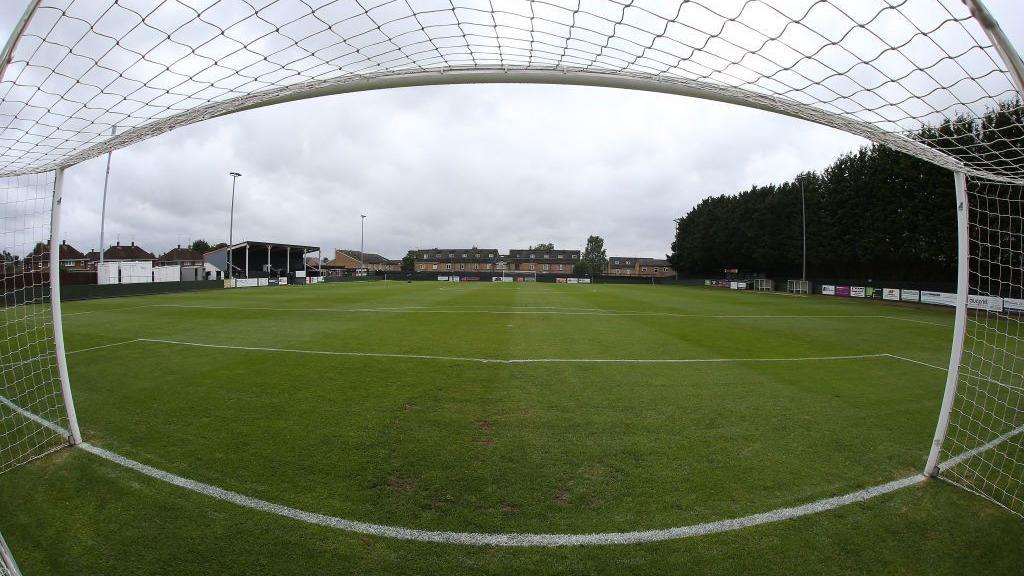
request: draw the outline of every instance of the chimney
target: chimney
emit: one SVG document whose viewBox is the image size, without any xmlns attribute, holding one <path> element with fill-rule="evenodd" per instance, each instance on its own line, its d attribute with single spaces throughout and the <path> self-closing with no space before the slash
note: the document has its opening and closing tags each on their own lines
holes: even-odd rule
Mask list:
<svg viewBox="0 0 1024 576">
<path fill-rule="evenodd" d="M 134 246 L 134 242 L 132 239 L 131 244 L 131 246 L 134 247 L 135 245 Z"/>
<path fill-rule="evenodd" d="M 120 246 L 119 239 L 116 243 L 117 246 Z"/>
</svg>

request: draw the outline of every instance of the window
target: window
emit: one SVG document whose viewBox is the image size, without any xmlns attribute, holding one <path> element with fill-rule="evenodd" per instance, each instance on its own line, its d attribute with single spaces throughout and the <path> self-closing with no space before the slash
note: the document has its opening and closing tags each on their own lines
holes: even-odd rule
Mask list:
<svg viewBox="0 0 1024 576">
<path fill-rule="evenodd" d="M 435 263 L 431 265 L 433 270 L 437 270 L 438 268 L 438 264 Z"/>
<path fill-rule="evenodd" d="M 647 272 L 647 268 L 648 267 L 644 266 L 640 268 L 642 272 Z"/>
<path fill-rule="evenodd" d="M 489 255 L 488 253 L 488 258 L 493 258 L 495 257 L 494 253 L 490 253 Z"/>
<path fill-rule="evenodd" d="M 460 264 L 459 267 L 460 270 L 465 270 L 465 264 Z"/>
<path fill-rule="evenodd" d="M 550 270 L 549 269 L 549 265 L 548 264 L 544 264 L 543 266 L 543 270 L 546 271 Z"/>
<path fill-rule="evenodd" d="M 533 271 L 534 269 L 535 271 L 535 265 L 532 263 L 530 263 L 529 266 L 529 270 Z"/>
<path fill-rule="evenodd" d="M 618 260 L 614 260 L 613 263 L 614 264 L 618 265 L 619 263 L 620 265 L 620 261 Z"/>
<path fill-rule="evenodd" d="M 476 258 L 480 258 L 481 256 L 481 255 L 478 251 L 475 255 Z"/>
<path fill-rule="evenodd" d="M 558 270 L 560 271 L 564 271 L 564 266 L 563 264 L 559 264 L 558 266 Z"/>
<path fill-rule="evenodd" d="M 424 264 L 420 264 L 418 267 L 419 270 L 423 270 L 425 269 L 425 265 Z"/>
<path fill-rule="evenodd" d="M 448 255 L 449 258 L 454 258 L 454 253 L 449 252 Z"/>
<path fill-rule="evenodd" d="M 452 270 L 452 265 L 451 263 L 447 263 L 445 266 L 446 270 Z"/>
<path fill-rule="evenodd" d="M 547 259 L 551 258 L 550 257 L 550 254 L 544 254 L 544 258 Z"/>
<path fill-rule="evenodd" d="M 477 270 L 479 269 L 479 265 L 476 263 L 472 264 L 472 270 Z"/>
<path fill-rule="evenodd" d="M 531 260 L 532 259 L 536 257 L 535 254 L 531 253 L 530 256 Z"/>
</svg>

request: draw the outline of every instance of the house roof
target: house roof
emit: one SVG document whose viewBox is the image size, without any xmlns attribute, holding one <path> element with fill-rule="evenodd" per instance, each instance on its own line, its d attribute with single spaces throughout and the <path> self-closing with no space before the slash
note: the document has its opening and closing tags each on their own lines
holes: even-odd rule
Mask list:
<svg viewBox="0 0 1024 576">
<path fill-rule="evenodd" d="M 60 244 L 59 251 L 59 259 L 63 261 L 66 260 L 87 260 L 86 256 L 65 241 Z M 30 254 L 26 256 L 26 260 L 32 261 L 41 258 L 44 251 L 48 254 L 48 245 L 39 242 L 34 248 Z"/>
<path fill-rule="evenodd" d="M 642 258 L 634 257 L 628 257 L 612 256 L 608 258 L 608 264 L 615 266 L 631 266 L 637 263 Z"/>
<path fill-rule="evenodd" d="M 663 266 L 668 267 L 672 265 L 668 260 L 664 259 L 648 258 L 640 258 L 639 263 L 644 266 L 652 266 L 659 267 Z"/>
<path fill-rule="evenodd" d="M 418 250 L 414 251 L 415 258 L 419 260 L 435 260 L 450 261 L 479 262 L 484 261 L 489 262 L 496 261 L 499 257 L 499 253 L 498 249 L 492 248 L 474 248 L 443 249 L 437 248 L 422 250 Z"/>
<path fill-rule="evenodd" d="M 363 253 L 363 257 L 362 260 L 364 264 L 392 264 L 398 261 L 391 260 L 381 255 L 373 253 Z M 360 251 L 356 250 L 349 250 L 335 249 L 336 258 L 338 253 L 341 253 L 355 260 L 360 260 Z"/>
<path fill-rule="evenodd" d="M 175 248 L 170 250 L 159 257 L 159 261 L 203 261 L 203 256 L 200 252 L 192 250 L 189 248 L 182 248 L 180 245 Z"/>
<path fill-rule="evenodd" d="M 130 245 L 125 246 L 117 244 L 108 248 L 104 252 L 104 260 L 133 260 L 156 260 L 156 256 L 140 247 L 135 245 L 133 241 Z"/>
</svg>

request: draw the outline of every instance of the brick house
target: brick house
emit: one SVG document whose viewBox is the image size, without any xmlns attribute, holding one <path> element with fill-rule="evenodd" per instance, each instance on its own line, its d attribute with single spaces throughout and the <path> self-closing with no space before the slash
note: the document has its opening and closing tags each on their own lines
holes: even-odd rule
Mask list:
<svg viewBox="0 0 1024 576">
<path fill-rule="evenodd" d="M 580 259 L 580 250 L 543 250 L 521 249 L 510 249 L 508 259 L 512 270 L 534 272 L 541 274 L 562 274 L 569 275 L 573 273 L 573 269 Z"/>
<path fill-rule="evenodd" d="M 675 273 L 668 261 L 663 259 L 632 257 L 621 257 L 613 256 L 608 258 L 606 273 L 611 276 L 663 277 L 674 277 Z"/>
<path fill-rule="evenodd" d="M 497 249 L 484 249 L 473 247 L 474 248 L 450 249 L 435 248 L 426 250 L 413 250 L 416 272 L 439 272 L 443 273 L 458 272 L 486 272 L 506 269 Z"/>
<path fill-rule="evenodd" d="M 328 267 L 338 267 L 346 269 L 356 269 L 360 268 L 360 264 L 367 269 L 371 271 L 398 272 L 401 268 L 401 262 L 397 260 L 392 260 L 375 253 L 361 253 L 357 250 L 342 250 L 336 249 L 334 259 L 326 263 Z"/>
<path fill-rule="evenodd" d="M 161 266 L 175 265 L 184 266 L 203 266 L 204 261 L 202 253 L 178 245 L 176 248 L 170 250 L 157 258 L 156 265 Z"/>
</svg>

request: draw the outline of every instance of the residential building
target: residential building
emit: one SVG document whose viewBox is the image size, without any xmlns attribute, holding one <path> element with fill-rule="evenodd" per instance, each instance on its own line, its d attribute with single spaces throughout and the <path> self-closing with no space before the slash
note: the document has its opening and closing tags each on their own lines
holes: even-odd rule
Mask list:
<svg viewBox="0 0 1024 576">
<path fill-rule="evenodd" d="M 522 249 L 510 249 L 508 257 L 508 261 L 511 266 L 511 270 L 534 272 L 541 274 L 558 274 L 571 275 L 575 266 L 580 261 L 580 250 L 544 250 Z"/>
<path fill-rule="evenodd" d="M 157 260 L 155 255 L 138 246 L 132 241 L 130 245 L 124 246 L 118 242 L 113 246 L 111 246 L 104 251 L 103 256 L 104 261 L 146 261 L 153 262 Z"/>
<path fill-rule="evenodd" d="M 613 256 L 608 258 L 606 273 L 612 276 L 664 277 L 674 277 L 675 273 L 669 261 L 664 259 Z"/>
<path fill-rule="evenodd" d="M 436 248 L 425 250 L 414 250 L 415 270 L 419 272 L 486 272 L 506 269 L 497 249 L 489 248 L 474 248 L 444 249 Z"/>
<path fill-rule="evenodd" d="M 85 270 L 90 268 L 89 258 L 64 240 L 59 246 L 59 256 L 60 266 L 65 269 L 72 270 Z M 48 246 L 40 242 L 24 260 L 24 266 L 30 269 L 43 269 L 49 267 L 49 253 Z"/>
<path fill-rule="evenodd" d="M 328 266 L 354 270 L 362 267 L 372 271 L 397 272 L 401 270 L 401 262 L 397 260 L 392 260 L 375 253 L 361 253 L 357 250 L 344 250 L 336 249 L 334 259 L 327 262 Z"/>
<path fill-rule="evenodd" d="M 180 244 L 176 248 L 172 249 L 160 256 L 157 260 L 156 264 L 160 266 L 170 265 L 189 266 L 197 266 L 202 267 L 204 262 L 203 254 L 188 248 L 183 248 Z"/>
</svg>

